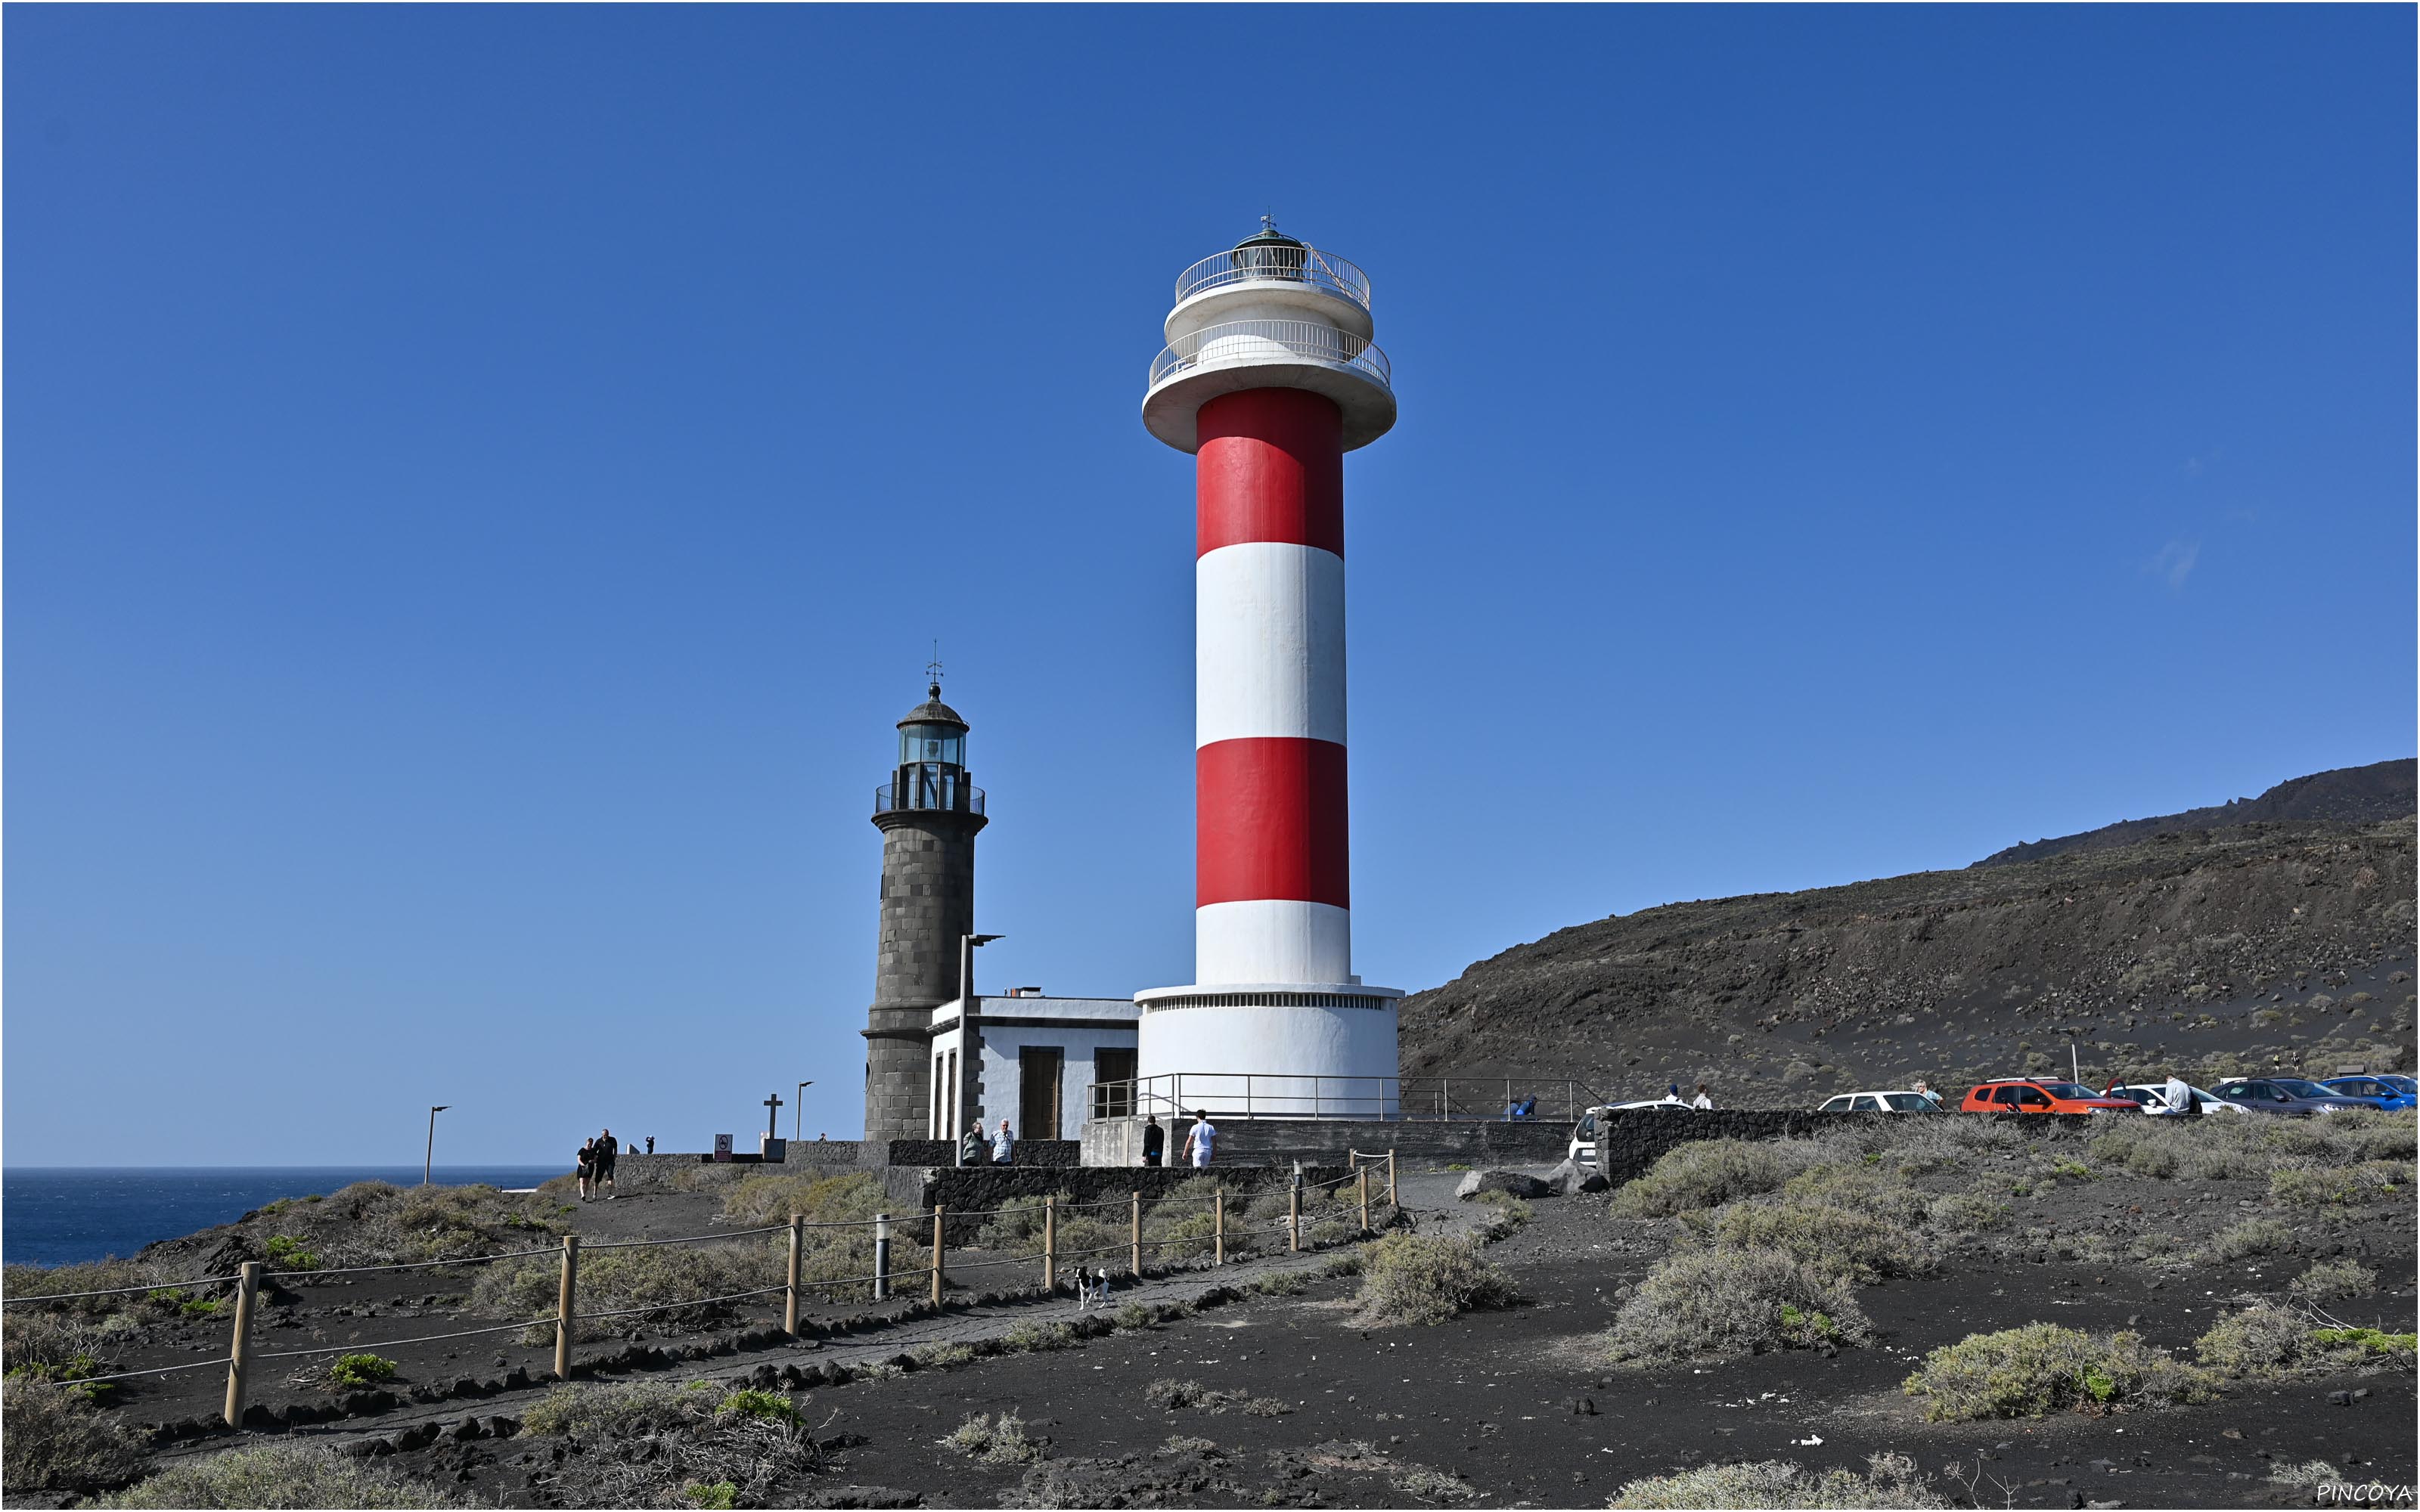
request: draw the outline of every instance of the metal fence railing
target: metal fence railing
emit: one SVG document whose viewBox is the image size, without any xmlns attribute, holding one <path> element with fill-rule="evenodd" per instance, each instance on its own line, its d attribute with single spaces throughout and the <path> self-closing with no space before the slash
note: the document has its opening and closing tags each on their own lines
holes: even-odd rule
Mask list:
<svg viewBox="0 0 2420 1512">
<path fill-rule="evenodd" d="M 1246 282 L 1278 282 L 1306 284 L 1348 300 L 1367 310 L 1371 304 L 1371 287 L 1366 272 L 1345 258 L 1312 247 L 1278 243 L 1240 247 L 1208 256 L 1183 270 L 1175 284 L 1176 302 L 1206 290 Z"/>
<path fill-rule="evenodd" d="M 1605 1101 L 1575 1079 L 1472 1076 L 1397 1077 L 1214 1072 L 1176 1072 L 1092 1085 L 1090 1113 L 1095 1119 L 1209 1115 L 1231 1119 L 1325 1119 L 1401 1122 L 1558 1122 L 1574 1125 L 1588 1108 Z"/>
<path fill-rule="evenodd" d="M 1338 365 L 1353 369 L 1385 388 L 1391 389 L 1391 367 L 1382 349 L 1367 339 L 1320 322 L 1304 320 L 1254 319 L 1220 323 L 1186 335 L 1168 345 L 1152 363 L 1147 386 L 1155 388 L 1166 380 L 1188 371 L 1299 360 Z"/>
</svg>

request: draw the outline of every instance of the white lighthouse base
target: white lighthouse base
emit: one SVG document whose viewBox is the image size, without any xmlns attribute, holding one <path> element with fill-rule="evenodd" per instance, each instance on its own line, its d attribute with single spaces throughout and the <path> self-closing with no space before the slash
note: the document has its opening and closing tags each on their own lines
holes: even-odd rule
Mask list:
<svg viewBox="0 0 2420 1512">
<path fill-rule="evenodd" d="M 1187 985 L 1139 993 L 1138 1115 L 1187 1116 L 1200 1111 L 1243 1117 L 1392 1119 L 1399 1114 L 1397 991 L 1357 983 Z"/>
</svg>

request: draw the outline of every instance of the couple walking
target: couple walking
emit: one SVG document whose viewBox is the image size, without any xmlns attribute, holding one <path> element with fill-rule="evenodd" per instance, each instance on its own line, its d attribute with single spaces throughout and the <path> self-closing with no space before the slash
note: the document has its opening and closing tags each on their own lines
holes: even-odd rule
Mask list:
<svg viewBox="0 0 2420 1512">
<path fill-rule="evenodd" d="M 1205 1110 L 1198 1110 L 1194 1115 L 1196 1121 L 1188 1132 L 1183 1147 L 1183 1159 L 1194 1168 L 1206 1167 L 1211 1164 L 1218 1132 L 1210 1122 Z M 1155 1116 L 1148 1116 L 1142 1134 L 1142 1164 L 1146 1166 L 1160 1166 L 1163 1163 L 1166 1133 Z"/>
<path fill-rule="evenodd" d="M 608 1201 L 613 1199 L 614 1167 L 620 1146 L 616 1139 L 607 1128 L 584 1143 L 578 1151 L 577 1165 L 581 1200 L 586 1202 L 600 1191 Z"/>
</svg>

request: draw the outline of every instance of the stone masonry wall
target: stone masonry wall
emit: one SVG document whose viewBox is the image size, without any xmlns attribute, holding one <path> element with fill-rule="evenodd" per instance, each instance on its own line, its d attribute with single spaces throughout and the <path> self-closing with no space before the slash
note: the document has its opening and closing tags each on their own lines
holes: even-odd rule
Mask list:
<svg viewBox="0 0 2420 1512">
<path fill-rule="evenodd" d="M 1557 1163 L 1567 1153 L 1572 1126 L 1559 1121 L 1455 1122 L 1215 1119 L 1217 1162 L 1289 1164 L 1295 1159 L 1342 1165 L 1349 1150 L 1373 1154 L 1393 1149 L 1400 1159 L 1434 1163 Z M 1140 1166 L 1141 1119 L 1093 1119 L 1084 1126 L 1083 1159 L 1087 1166 Z M 1190 1120 L 1165 1124 L 1168 1160 L 1178 1160 Z"/>
<path fill-rule="evenodd" d="M 930 1010 L 957 996 L 960 937 L 973 929 L 975 841 L 982 816 L 937 810 L 883 814 L 883 856 L 877 940 L 876 990 L 867 1029 L 866 1134 L 869 1139 L 913 1138 L 927 1134 L 931 1114 Z"/>
</svg>

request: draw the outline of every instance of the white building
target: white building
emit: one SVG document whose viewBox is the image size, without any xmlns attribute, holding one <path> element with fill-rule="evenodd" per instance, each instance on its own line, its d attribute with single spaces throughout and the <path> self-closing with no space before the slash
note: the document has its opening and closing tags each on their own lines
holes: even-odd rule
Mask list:
<svg viewBox="0 0 2420 1512">
<path fill-rule="evenodd" d="M 1091 1110 L 1094 1084 L 1131 1084 L 1136 1074 L 1139 1007 L 1131 998 L 1044 997 L 1036 988 L 1019 988 L 1003 996 L 977 996 L 974 1037 L 981 1056 L 976 1078 L 966 1087 L 966 1106 L 990 1132 L 1006 1117 L 1016 1138 L 1078 1139 Z M 953 1138 L 951 1111 L 965 1053 L 960 1005 L 955 998 L 932 1010 L 928 1138 Z M 1126 1093 L 1111 1092 L 1108 1114 L 1125 1116 Z"/>
</svg>

